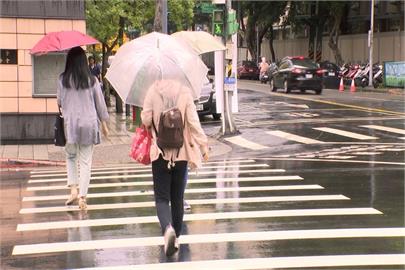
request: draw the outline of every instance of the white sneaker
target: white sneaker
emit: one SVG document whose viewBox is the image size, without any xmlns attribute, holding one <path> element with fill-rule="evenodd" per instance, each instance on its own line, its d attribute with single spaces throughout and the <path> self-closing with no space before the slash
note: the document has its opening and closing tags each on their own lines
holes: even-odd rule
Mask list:
<svg viewBox="0 0 405 270">
<path fill-rule="evenodd" d="M 183 202 L 184 207 L 184 211 L 188 212 L 191 211 L 191 206 L 188 202 L 187 204 L 187 201 L 184 200 L 184 204 Z"/>
<path fill-rule="evenodd" d="M 166 228 L 164 235 L 164 242 L 165 240 L 164 247 L 164 251 L 166 255 L 167 256 L 169 257 L 173 255 L 176 251 L 175 245 L 176 239 L 176 235 L 174 230 L 172 226 L 170 225 L 169 224 Z"/>
</svg>

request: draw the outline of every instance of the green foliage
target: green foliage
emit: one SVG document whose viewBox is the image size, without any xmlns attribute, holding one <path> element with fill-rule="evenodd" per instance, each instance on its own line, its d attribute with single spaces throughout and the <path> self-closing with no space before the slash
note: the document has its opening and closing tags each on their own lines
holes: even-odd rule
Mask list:
<svg viewBox="0 0 405 270">
<path fill-rule="evenodd" d="M 186 30 L 192 26 L 194 14 L 193 9 L 194 11 L 195 1 L 193 0 L 168 0 L 168 13 L 169 11 L 168 19 L 171 32 Z"/>
</svg>

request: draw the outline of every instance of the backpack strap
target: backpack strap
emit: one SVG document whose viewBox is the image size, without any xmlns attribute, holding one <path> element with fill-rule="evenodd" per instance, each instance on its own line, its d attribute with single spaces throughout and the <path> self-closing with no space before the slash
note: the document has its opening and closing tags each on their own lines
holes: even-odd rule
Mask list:
<svg viewBox="0 0 405 270">
<path fill-rule="evenodd" d="M 158 132 L 155 125 L 153 115 L 153 111 L 152 114 L 152 125 L 155 131 L 156 137 L 158 137 Z M 164 154 L 165 156 L 164 150 L 157 145 L 157 146 L 162 152 L 164 157 Z"/>
</svg>

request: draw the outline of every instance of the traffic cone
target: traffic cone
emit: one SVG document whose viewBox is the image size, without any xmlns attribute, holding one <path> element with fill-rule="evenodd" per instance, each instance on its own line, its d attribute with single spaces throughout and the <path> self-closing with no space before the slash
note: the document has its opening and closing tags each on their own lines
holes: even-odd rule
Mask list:
<svg viewBox="0 0 405 270">
<path fill-rule="evenodd" d="M 344 87 L 343 78 L 342 76 L 340 81 L 339 88 L 339 92 L 344 92 Z"/>
<path fill-rule="evenodd" d="M 355 83 L 353 78 L 352 81 L 350 88 L 350 92 L 356 92 L 356 88 Z"/>
</svg>

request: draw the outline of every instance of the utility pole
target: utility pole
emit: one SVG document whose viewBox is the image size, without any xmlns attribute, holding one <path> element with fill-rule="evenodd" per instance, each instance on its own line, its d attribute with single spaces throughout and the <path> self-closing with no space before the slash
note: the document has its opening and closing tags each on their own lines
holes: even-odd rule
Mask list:
<svg viewBox="0 0 405 270">
<path fill-rule="evenodd" d="M 369 47 L 369 68 L 370 66 L 369 75 L 369 86 L 372 86 L 373 84 L 373 40 L 374 22 L 374 0 L 371 0 L 371 11 L 370 24 L 370 28 L 368 37 Z"/>
<path fill-rule="evenodd" d="M 168 20 L 167 16 L 168 14 L 168 0 L 162 0 L 162 15 L 161 13 L 162 21 L 162 33 L 168 34 Z"/>
</svg>

